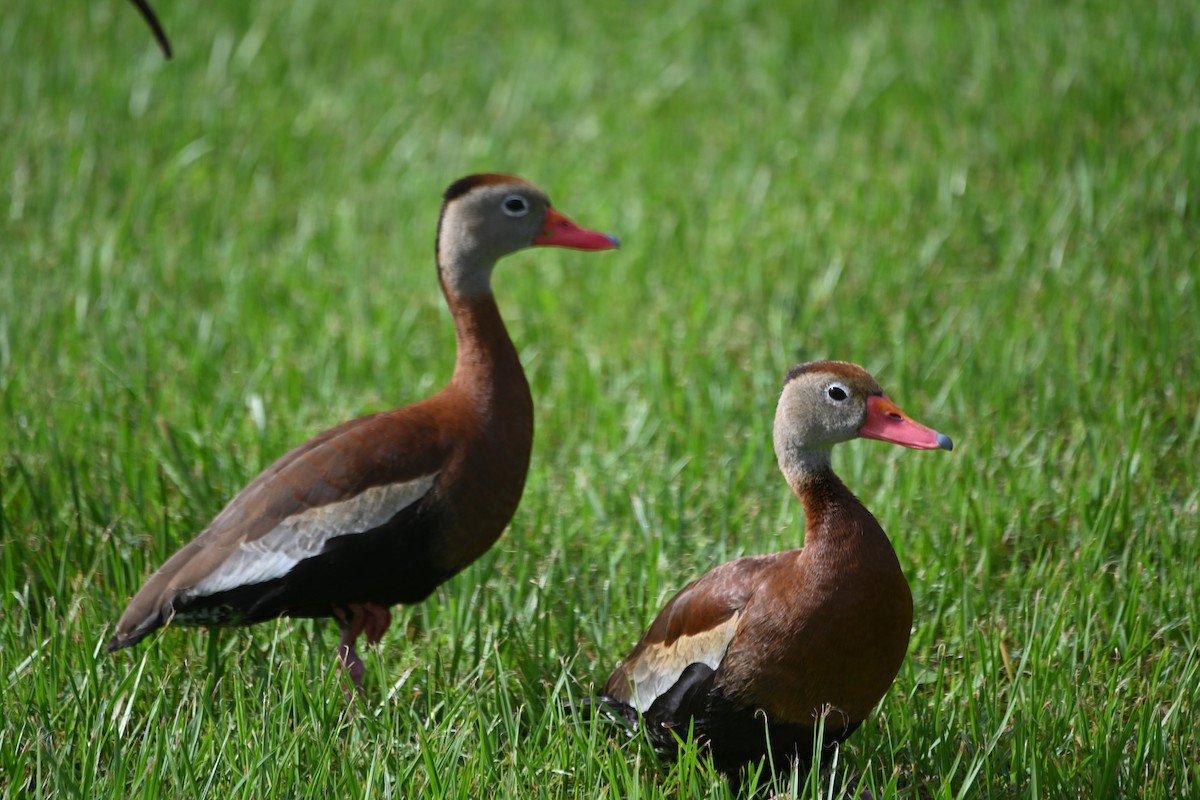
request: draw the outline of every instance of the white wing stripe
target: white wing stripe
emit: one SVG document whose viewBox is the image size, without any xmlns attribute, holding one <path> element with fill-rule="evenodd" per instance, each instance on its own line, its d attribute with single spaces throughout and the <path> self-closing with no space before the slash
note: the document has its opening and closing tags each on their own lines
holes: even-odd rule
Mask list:
<svg viewBox="0 0 1200 800">
<path fill-rule="evenodd" d="M 690 664 L 701 662 L 715 671 L 723 659 L 730 643 L 736 632 L 740 613 L 734 613 L 730 618 L 720 625 L 702 633 L 690 636 L 681 636 L 669 646 L 657 645 L 646 648 L 628 673 L 634 689 L 629 703 L 641 713 L 645 713 L 656 699 L 671 688 Z"/>
<path fill-rule="evenodd" d="M 284 576 L 300 561 L 319 554 L 330 539 L 369 531 L 385 523 L 401 510 L 415 502 L 428 492 L 437 477 L 437 472 L 407 482 L 373 487 L 346 500 L 313 508 L 286 518 L 272 530 L 257 539 L 241 542 L 236 549 L 220 566 L 183 594 L 188 598 L 213 594 L 238 587 L 270 580 Z"/>
</svg>

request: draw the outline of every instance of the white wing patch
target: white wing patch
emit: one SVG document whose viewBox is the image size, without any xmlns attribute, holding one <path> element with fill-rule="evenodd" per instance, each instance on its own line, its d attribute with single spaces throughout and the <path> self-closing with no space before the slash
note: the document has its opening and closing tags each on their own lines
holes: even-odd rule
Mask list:
<svg viewBox="0 0 1200 800">
<path fill-rule="evenodd" d="M 319 554 L 331 538 L 367 532 L 382 525 L 400 511 L 418 500 L 428 492 L 437 477 L 437 472 L 407 482 L 373 487 L 346 500 L 312 508 L 284 519 L 273 529 L 257 539 L 241 542 L 233 553 L 217 568 L 194 586 L 180 594 L 185 598 L 210 595 L 241 586 L 263 582 L 284 576 L 300 561 Z"/>
<path fill-rule="evenodd" d="M 648 647 L 642 652 L 635 663 L 626 667 L 632 686 L 632 696 L 628 702 L 639 712 L 645 713 L 654 701 L 674 685 L 688 666 L 698 662 L 716 670 L 723 659 L 730 643 L 736 633 L 740 612 L 735 612 L 731 617 L 720 625 L 702 633 L 690 636 L 682 636 L 670 645 L 656 645 Z"/>
</svg>

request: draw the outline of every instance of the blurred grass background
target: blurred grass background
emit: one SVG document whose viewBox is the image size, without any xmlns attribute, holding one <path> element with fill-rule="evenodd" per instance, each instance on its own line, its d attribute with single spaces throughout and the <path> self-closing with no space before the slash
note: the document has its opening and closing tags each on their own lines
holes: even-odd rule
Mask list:
<svg viewBox="0 0 1200 800">
<path fill-rule="evenodd" d="M 839 449 L 837 468 L 890 532 L 913 588 L 917 616 L 910 656 L 892 691 L 825 775 L 780 786 L 787 797 L 870 790 L 878 797 L 1183 797 L 1198 794 L 1194 723 L 1200 664 L 1197 546 L 1200 101 L 1200 5 L 1033 0 L 1003 4 L 814 2 L 360 3 L 157 1 L 177 57 L 166 63 L 130 4 L 108 0 L 83 5 L 18 3 L 0 26 L 0 523 L 0 795 L 7 797 L 727 797 L 728 789 L 691 747 L 672 765 L 562 713 L 560 703 L 592 690 L 673 590 L 723 559 L 798 545 L 802 515 L 775 468 L 769 429 L 782 374 L 796 361 L 829 356 L 863 362 L 909 414 L 955 437 L 954 454 L 915 454 L 866 442 Z M 100 647 L 141 580 L 287 447 L 344 418 L 421 399 L 449 378 L 454 342 L 431 262 L 439 193 L 452 179 L 477 170 L 513 171 L 541 185 L 575 221 L 622 237 L 617 254 L 536 251 L 508 259 L 496 273 L 497 295 L 533 385 L 539 430 L 526 497 L 508 533 L 488 555 L 398 622 L 369 660 L 369 705 L 345 721 L 331 625 L 286 621 L 219 637 L 175 629 L 115 658 Z"/>
</svg>

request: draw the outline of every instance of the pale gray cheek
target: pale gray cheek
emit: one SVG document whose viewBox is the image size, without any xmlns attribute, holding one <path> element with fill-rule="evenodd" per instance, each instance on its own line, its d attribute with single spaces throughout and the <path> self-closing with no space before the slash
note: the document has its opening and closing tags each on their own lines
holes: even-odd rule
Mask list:
<svg viewBox="0 0 1200 800">
<path fill-rule="evenodd" d="M 423 497 L 431 488 L 439 473 L 433 473 L 409 482 L 373 487 L 347 500 L 314 508 L 287 518 L 272 530 L 258 539 L 241 542 L 236 549 L 219 567 L 190 589 L 180 594 L 186 599 L 213 594 L 242 586 L 263 582 L 283 577 L 302 560 L 321 554 L 330 539 L 370 531 L 384 524 L 403 509 Z"/>
</svg>

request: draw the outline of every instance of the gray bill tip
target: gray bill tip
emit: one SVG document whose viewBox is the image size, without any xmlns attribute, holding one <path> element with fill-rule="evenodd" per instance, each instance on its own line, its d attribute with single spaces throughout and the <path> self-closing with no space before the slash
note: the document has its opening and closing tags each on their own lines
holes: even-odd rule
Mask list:
<svg viewBox="0 0 1200 800">
<path fill-rule="evenodd" d="M 938 445 L 940 448 L 948 451 L 953 450 L 953 443 L 950 437 L 942 433 L 937 433 L 936 437 Z"/>
<path fill-rule="evenodd" d="M 619 248 L 622 245 L 618 237 L 608 234 L 602 234 L 612 242 L 615 247 Z"/>
</svg>

